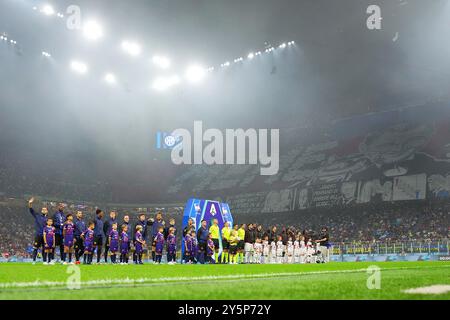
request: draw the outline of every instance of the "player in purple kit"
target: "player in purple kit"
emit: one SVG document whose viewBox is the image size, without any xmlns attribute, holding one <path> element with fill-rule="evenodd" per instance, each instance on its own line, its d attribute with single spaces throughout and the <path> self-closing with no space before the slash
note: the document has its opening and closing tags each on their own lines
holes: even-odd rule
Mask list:
<svg viewBox="0 0 450 320">
<path fill-rule="evenodd" d="M 171 227 L 170 229 L 169 227 L 167 238 L 167 260 L 168 264 L 175 264 L 176 262 L 176 243 L 175 228 Z"/>
<path fill-rule="evenodd" d="M 128 230 L 128 226 L 127 224 L 123 224 L 121 228 L 122 228 L 122 231 L 120 235 L 120 263 L 123 264 L 128 264 L 128 255 L 130 247 L 130 242 Z"/>
<path fill-rule="evenodd" d="M 215 246 L 214 242 L 212 238 L 212 236 L 211 232 L 208 236 L 206 252 L 207 256 L 207 262 L 211 264 L 215 264 L 215 261 L 213 257 L 215 253 Z"/>
<path fill-rule="evenodd" d="M 163 231 L 164 233 L 164 228 L 161 226 L 158 230 L 158 232 L 155 237 L 154 239 L 155 247 L 155 264 L 160 264 L 161 262 L 162 255 L 164 246 L 164 236 Z"/>
<path fill-rule="evenodd" d="M 111 263 L 116 264 L 117 254 L 117 253 L 119 249 L 119 234 L 117 230 L 117 223 L 113 223 L 111 231 L 110 231 L 108 240 L 110 255 Z"/>
<path fill-rule="evenodd" d="M 75 226 L 73 222 L 73 215 L 69 213 L 66 217 L 66 220 L 63 227 L 63 233 L 64 251 L 65 255 L 64 256 L 64 264 L 67 264 L 66 259 L 68 255 L 69 264 L 73 263 L 72 262 L 72 255 L 74 251 L 74 234 Z"/>
<path fill-rule="evenodd" d="M 53 260 L 55 244 L 56 243 L 55 238 L 55 229 L 53 226 L 53 219 L 49 218 L 48 220 L 47 218 L 47 224 L 44 228 L 43 231 L 44 247 L 45 253 L 46 251 L 48 261 L 43 263 L 46 264 L 54 264 Z"/>
<path fill-rule="evenodd" d="M 198 244 L 197 235 L 195 230 L 192 230 L 191 233 L 191 242 L 192 240 L 191 249 L 191 261 L 196 264 L 198 261 L 199 248 Z"/>
<path fill-rule="evenodd" d="M 186 234 L 184 237 L 183 246 L 184 244 L 184 259 L 183 257 L 184 262 L 189 264 L 191 263 L 192 251 L 192 239 L 190 233 L 186 233 Z"/>
<path fill-rule="evenodd" d="M 92 264 L 93 255 L 94 249 L 94 234 L 95 222 L 91 221 L 88 226 L 88 229 L 84 232 L 82 233 L 81 237 L 84 241 L 84 250 L 83 263 L 86 264 Z"/>
<path fill-rule="evenodd" d="M 135 247 L 136 260 L 135 263 L 138 264 L 143 264 L 142 259 L 143 252 L 145 244 L 145 241 L 142 234 L 143 226 L 141 225 L 137 225 L 136 228 L 135 237 L 134 241 Z"/>
</svg>

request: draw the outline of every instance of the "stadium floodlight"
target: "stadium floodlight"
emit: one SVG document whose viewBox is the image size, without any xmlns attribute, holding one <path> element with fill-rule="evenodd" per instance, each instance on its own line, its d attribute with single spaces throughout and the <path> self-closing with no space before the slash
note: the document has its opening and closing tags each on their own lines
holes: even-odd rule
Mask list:
<svg viewBox="0 0 450 320">
<path fill-rule="evenodd" d="M 286 48 L 287 44 L 286 46 L 286 43 L 283 43 L 278 47 L 282 49 Z"/>
<path fill-rule="evenodd" d="M 94 41 L 97 40 L 101 37 L 103 36 L 103 30 L 100 24 L 95 21 L 89 21 L 84 24 L 83 29 L 83 33 L 86 39 Z"/>
<path fill-rule="evenodd" d="M 190 65 L 186 70 L 185 76 L 187 80 L 191 83 L 195 84 L 200 82 L 205 78 L 206 72 L 205 68 L 202 67 L 198 65 Z"/>
<path fill-rule="evenodd" d="M 256 55 L 252 52 L 253 53 L 249 53 L 247 57 L 248 57 L 248 59 L 252 60 L 255 56 Z"/>
<path fill-rule="evenodd" d="M 51 54 L 47 53 L 49 52 L 43 51 L 42 53 L 42 57 L 43 56 L 48 58 L 51 57 Z"/>
<path fill-rule="evenodd" d="M 57 13 L 57 16 L 60 18 L 64 18 L 64 14 L 60 13 Z"/>
<path fill-rule="evenodd" d="M 287 43 L 289 44 L 287 45 L 291 46 L 295 44 L 295 42 L 293 41 L 291 41 Z"/>
<path fill-rule="evenodd" d="M 162 56 L 154 56 L 152 59 L 153 63 L 157 66 L 162 69 L 166 69 L 170 68 L 171 64 L 171 62 L 169 58 Z"/>
<path fill-rule="evenodd" d="M 226 67 L 230 66 L 230 62 L 228 61 L 224 63 L 223 66 Z"/>
<path fill-rule="evenodd" d="M 164 77 L 160 77 L 155 79 L 152 84 L 152 88 L 155 90 L 160 91 L 164 91 L 180 83 L 180 77 L 176 75 L 171 75 L 173 76 Z"/>
<path fill-rule="evenodd" d="M 55 11 L 51 5 L 46 5 L 42 8 L 41 12 L 46 15 L 49 16 L 54 15 L 55 13 Z"/>
<path fill-rule="evenodd" d="M 122 45 L 122 49 L 130 55 L 132 56 L 136 56 L 140 55 L 141 51 L 141 49 L 140 45 L 135 42 L 125 41 L 123 41 L 121 47 Z"/>
<path fill-rule="evenodd" d="M 107 82 L 107 83 L 112 85 L 116 83 L 116 78 L 114 74 L 112 73 L 107 73 L 104 78 L 105 82 Z"/>
<path fill-rule="evenodd" d="M 85 74 L 86 73 L 88 69 L 87 65 L 81 62 L 77 61 L 72 61 L 71 64 L 71 69 L 76 72 L 81 74 Z"/>
</svg>

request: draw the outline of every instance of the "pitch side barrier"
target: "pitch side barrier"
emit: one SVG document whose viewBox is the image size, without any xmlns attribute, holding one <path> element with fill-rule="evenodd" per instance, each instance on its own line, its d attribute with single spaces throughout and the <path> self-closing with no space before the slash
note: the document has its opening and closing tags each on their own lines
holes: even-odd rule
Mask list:
<svg viewBox="0 0 450 320">
<path fill-rule="evenodd" d="M 418 241 L 389 241 L 367 242 L 339 243 L 333 243 L 330 252 L 330 260 L 335 262 L 372 261 L 433 261 L 444 260 L 450 256 L 450 239 L 440 239 L 442 240 Z"/>
</svg>

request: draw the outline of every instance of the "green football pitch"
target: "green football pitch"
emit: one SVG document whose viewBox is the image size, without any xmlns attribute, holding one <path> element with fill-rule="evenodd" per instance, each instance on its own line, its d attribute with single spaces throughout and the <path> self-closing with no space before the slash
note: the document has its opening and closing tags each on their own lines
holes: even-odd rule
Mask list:
<svg viewBox="0 0 450 320">
<path fill-rule="evenodd" d="M 145 265 L 114 265 L 70 266 L 56 265 L 52 266 L 8 263 L 0 264 L 0 299 L 127 299 L 161 299 L 166 300 L 227 299 L 253 300 L 262 299 L 441 299 L 450 300 L 450 292 L 438 294 L 407 294 L 403 290 L 439 285 L 450 285 L 450 262 L 357 262 L 355 263 L 339 263 L 300 265 Z M 371 266 L 379 267 L 379 274 L 367 270 Z M 379 275 L 379 289 L 375 279 Z"/>
</svg>

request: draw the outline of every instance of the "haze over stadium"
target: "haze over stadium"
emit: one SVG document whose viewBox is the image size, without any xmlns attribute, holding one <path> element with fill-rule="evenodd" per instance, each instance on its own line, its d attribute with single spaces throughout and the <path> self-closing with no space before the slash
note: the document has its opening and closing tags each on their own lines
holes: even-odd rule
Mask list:
<svg viewBox="0 0 450 320">
<path fill-rule="evenodd" d="M 0 0 L 0 262 L 29 263 L 37 259 L 66 262 L 63 249 L 54 248 L 52 258 L 36 245 L 34 221 L 39 219 L 41 207 L 48 207 L 51 218 L 60 206 L 64 216 L 82 211 L 86 223 L 97 218 L 106 224 L 103 243 L 92 253 L 94 262 L 116 262 L 108 253 L 112 222 L 117 222 L 119 233 L 126 214 L 130 217 L 130 263 L 142 262 L 136 250 L 135 224 L 143 224 L 143 263 L 158 262 L 158 230 L 163 226 L 164 262 L 170 262 L 168 235 L 172 226 L 175 233 L 173 262 L 191 263 L 184 253 L 188 218 L 212 205 L 205 198 L 215 202 L 223 216 L 229 213 L 232 220 L 222 219 L 214 231 L 214 211 L 203 236 L 198 219 L 193 228 L 202 243 L 211 233 L 214 246 L 209 255 L 205 246 L 199 263 L 290 264 L 285 271 L 297 274 L 296 264 L 320 262 L 329 264 L 316 272 L 347 268 L 333 263 L 363 261 L 405 261 L 431 260 L 425 265 L 434 271 L 437 284 L 447 281 L 448 263 L 437 264 L 441 256 L 449 256 L 450 216 L 450 41 L 450 3 L 445 0 L 352 1 L 246 0 L 58 0 Z M 222 231 L 225 223 L 237 224 L 235 260 L 229 256 Z M 173 161 L 173 148 L 191 146 L 186 137 L 192 137 L 192 162 Z M 236 275 L 272 273 L 284 278 L 281 269 L 236 269 Z M 360 291 L 353 296 L 335 292 L 323 298 L 384 298 Z M 0 288 L 15 287 L 14 281 L 21 281 L 6 271 L 0 278 Z M 230 150 L 227 130 L 245 134 Z M 395 284 L 396 292 L 383 297 L 410 298 Z M 92 269 L 87 279 L 95 283 L 103 276 Z M 190 277 L 204 276 L 193 266 L 186 266 Z M 191 133 L 181 140 L 176 133 L 179 127 Z M 284 298 L 264 293 L 270 286 L 262 288 L 262 298 Z M 191 198 L 202 210 L 187 208 Z M 285 249 L 269 248 L 270 242 L 279 243 Z M 294 259 L 294 242 L 298 242 L 298 260 Z M 196 135 L 196 124 L 203 125 L 200 137 Z M 117 273 L 117 279 L 107 279 L 121 284 L 123 277 Z M 83 262 L 83 251 L 72 258 Z M 31 277 L 21 285 L 33 287 Z M 300 251 L 300 240 L 305 248 L 305 258 Z M 264 260 L 264 247 L 271 251 Z M 117 220 L 110 218 L 110 212 L 117 214 Z"/>
</svg>

